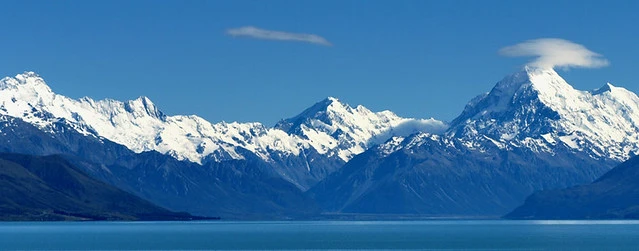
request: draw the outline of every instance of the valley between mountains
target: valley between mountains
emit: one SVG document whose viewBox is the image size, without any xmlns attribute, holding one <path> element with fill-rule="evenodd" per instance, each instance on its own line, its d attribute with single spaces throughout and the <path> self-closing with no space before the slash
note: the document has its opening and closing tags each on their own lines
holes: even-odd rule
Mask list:
<svg viewBox="0 0 639 251">
<path fill-rule="evenodd" d="M 37 73 L 27 72 L 0 80 L 0 152 L 40 156 L 52 155 L 65 166 L 71 166 L 97 183 L 136 198 L 145 209 L 165 215 L 170 214 L 165 209 L 203 216 L 231 219 L 302 219 L 365 215 L 384 217 L 500 217 L 516 209 L 509 217 L 562 218 L 551 212 L 529 209 L 530 204 L 551 196 L 537 191 L 562 189 L 595 181 L 600 184 L 621 171 L 604 174 L 635 155 L 639 149 L 639 98 L 635 93 L 608 83 L 595 91 L 576 90 L 551 68 L 526 67 L 497 82 L 491 90 L 472 99 L 458 117 L 448 123 L 434 119 L 403 118 L 389 111 L 374 112 L 361 105 L 352 106 L 332 97 L 319 101 L 298 115 L 270 126 L 259 123 L 212 123 L 194 115 L 166 115 L 145 96 L 129 101 L 81 99 L 73 99 L 55 93 Z M 631 199 L 620 208 L 580 214 L 582 218 L 606 216 L 632 217 L 639 215 L 623 208 L 636 208 L 639 201 Z M 1 172 L 0 181 L 14 180 L 18 172 Z M 21 207 L 32 215 L 44 206 L 31 204 Z M 135 219 L 135 215 L 114 214 L 126 219 Z M 627 191 L 635 191 L 637 184 L 630 182 Z M 24 192 L 27 196 L 40 197 L 44 194 Z M 12 161 L 5 165 L 18 170 Z M 636 178 L 636 172 L 622 171 Z M 102 210 L 109 207 L 89 205 Z M 626 164 L 619 167 L 625 170 L 631 168 Z M 101 211 L 100 215 L 115 215 Z"/>
</svg>

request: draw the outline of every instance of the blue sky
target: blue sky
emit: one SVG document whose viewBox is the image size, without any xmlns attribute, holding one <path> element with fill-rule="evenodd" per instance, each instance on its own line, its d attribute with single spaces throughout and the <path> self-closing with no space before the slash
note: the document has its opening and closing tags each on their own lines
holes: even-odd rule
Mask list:
<svg viewBox="0 0 639 251">
<path fill-rule="evenodd" d="M 558 72 L 578 89 L 595 89 L 608 81 L 639 93 L 639 81 L 635 73 L 639 62 L 638 1 L 289 1 L 18 1 L 0 1 L 3 19 L 0 25 L 0 76 L 11 76 L 24 71 L 35 71 L 44 77 L 55 92 L 72 97 L 112 98 L 122 100 L 148 95 L 166 114 L 197 114 L 211 121 L 258 121 L 271 125 L 280 119 L 291 117 L 325 97 L 334 96 L 352 105 L 361 104 L 375 111 L 388 109 L 407 117 L 432 117 L 449 121 L 458 115 L 471 98 L 490 89 L 504 76 L 519 69 L 529 58 L 502 57 L 498 52 L 501 48 L 536 38 L 559 38 L 583 45 L 608 60 L 611 65 L 598 69 L 572 69 Z M 227 30 L 247 26 L 292 33 L 315 34 L 331 44 L 268 40 L 229 35 Z"/>
</svg>

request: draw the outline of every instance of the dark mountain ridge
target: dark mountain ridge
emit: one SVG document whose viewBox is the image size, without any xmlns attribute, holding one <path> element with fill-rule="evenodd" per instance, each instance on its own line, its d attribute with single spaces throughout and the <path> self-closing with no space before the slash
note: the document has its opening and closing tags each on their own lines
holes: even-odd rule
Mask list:
<svg viewBox="0 0 639 251">
<path fill-rule="evenodd" d="M 537 190 L 566 187 L 585 181 L 591 181 L 609 169 L 605 165 L 613 165 L 613 162 L 595 161 L 587 155 L 568 153 L 553 155 L 534 152 L 526 148 L 513 148 L 506 151 L 488 143 L 481 151 L 467 147 L 462 141 L 435 138 L 427 140 L 420 139 L 421 146 L 402 149 L 386 155 L 381 147 L 359 155 L 308 192 L 322 207 L 326 212 L 346 214 L 396 214 L 440 216 L 444 217 L 473 216 L 490 216 L 497 217 L 504 214 L 523 202 L 526 196 Z"/>
<path fill-rule="evenodd" d="M 54 132 L 44 132 L 18 118 L 0 116 L 0 122 L 3 132 L 0 136 L 0 151 L 37 155 L 59 155 L 91 176 L 148 200 L 165 208 L 176 211 L 185 211 L 198 215 L 214 217 L 250 219 L 277 218 L 293 218 L 317 212 L 315 204 L 308 200 L 297 187 L 269 172 L 262 162 L 254 162 L 243 160 L 216 162 L 200 165 L 186 161 L 180 161 L 170 156 L 153 151 L 137 154 L 123 146 L 112 142 L 106 139 L 83 135 L 72 129 L 64 121 L 54 124 Z"/>
<path fill-rule="evenodd" d="M 48 220 L 181 220 L 206 219 L 201 217 L 194 217 L 187 213 L 174 213 L 91 177 L 72 165 L 62 157 L 57 155 L 41 157 L 20 154 L 0 153 L 0 188 L 2 192 L 0 199 L 0 220 L 31 220 L 35 221 Z"/>
<path fill-rule="evenodd" d="M 639 219 L 639 156 L 636 156 L 614 168 L 590 184 L 576 186 L 564 189 L 538 191 L 528 197 L 523 205 L 522 205 L 503 217 L 511 219 Z"/>
</svg>

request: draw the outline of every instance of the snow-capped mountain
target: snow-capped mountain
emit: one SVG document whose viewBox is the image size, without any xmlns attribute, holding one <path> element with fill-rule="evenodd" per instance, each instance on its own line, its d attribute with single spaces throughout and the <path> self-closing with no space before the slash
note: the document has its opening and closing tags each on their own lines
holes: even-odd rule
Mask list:
<svg viewBox="0 0 639 251">
<path fill-rule="evenodd" d="M 96 101 L 87 97 L 77 100 L 56 94 L 45 84 L 44 80 L 31 71 L 12 78 L 5 78 L 0 81 L 0 113 L 19 118 L 47 130 L 51 123 L 62 119 L 83 134 L 103 137 L 126 146 L 136 152 L 155 150 L 159 152 L 169 154 L 179 159 L 185 159 L 195 162 L 201 162 L 202 158 L 209 155 L 224 156 L 234 159 L 239 159 L 243 157 L 236 153 L 234 147 L 240 145 L 246 147 L 266 145 L 276 149 L 280 147 L 294 149 L 272 141 L 268 141 L 270 137 L 260 137 L 251 142 L 241 135 L 248 134 L 267 136 L 267 129 L 256 123 L 241 124 L 237 123 L 228 123 L 212 124 L 197 116 L 166 116 L 146 97 L 124 102 L 108 99 Z"/>
<path fill-rule="evenodd" d="M 406 135 L 420 131 L 424 131 L 436 133 L 444 131 L 447 127 L 445 123 L 433 119 L 425 120 L 401 118 L 389 111 L 374 113 L 362 106 L 352 108 L 334 98 L 324 100 L 294 118 L 283 121 L 274 128 L 267 127 L 259 123 L 211 123 L 200 117 L 194 115 L 186 116 L 181 115 L 169 116 L 164 114 L 146 97 L 124 102 L 110 99 L 96 100 L 86 97 L 76 100 L 54 93 L 40 76 L 32 72 L 26 72 L 13 78 L 7 77 L 0 81 L 0 114 L 19 118 L 46 131 L 54 130 L 53 123 L 62 121 L 84 135 L 107 139 L 125 146 L 135 152 L 154 151 L 170 155 L 179 160 L 186 160 L 197 163 L 235 159 L 258 158 L 269 163 L 273 163 L 283 169 L 274 171 L 299 186 L 307 188 L 309 182 L 300 182 L 288 175 L 284 169 L 299 168 L 308 168 L 307 172 L 311 172 L 306 153 L 315 152 L 326 158 L 334 158 L 343 163 L 373 144 L 382 142 L 394 135 Z M 303 158 L 303 161 L 291 161 L 291 158 Z M 283 160 L 291 163 L 274 163 Z M 324 173 L 313 179 L 323 178 Z"/>
<path fill-rule="evenodd" d="M 554 189 L 590 182 L 639 150 L 639 98 L 633 92 L 607 84 L 596 91 L 580 91 L 573 88 L 553 70 L 527 67 L 522 71 L 506 77 L 488 93 L 479 96 L 471 101 L 460 116 L 453 121 L 445 134 L 437 135 L 423 132 L 404 137 L 395 137 L 358 155 L 337 171 L 313 187 L 309 192 L 326 211 L 336 213 L 372 213 L 446 215 L 501 215 L 520 205 L 529 194 L 537 190 Z"/>
<path fill-rule="evenodd" d="M 433 119 L 412 119 L 402 118 L 389 111 L 384 111 L 375 113 L 360 105 L 354 108 L 341 102 L 337 98 L 330 97 L 317 103 L 297 116 L 280 122 L 274 127 L 304 139 L 309 144 L 320 153 L 331 156 L 336 155 L 344 161 L 350 160 L 353 156 L 362 152 L 372 145 L 381 144 L 392 136 L 406 136 L 419 132 L 442 133 L 447 129 L 447 125 L 443 122 Z"/>
<path fill-rule="evenodd" d="M 222 197 L 230 206 L 223 212 L 252 211 L 250 201 L 261 200 L 275 212 L 288 207 L 291 201 L 300 206 L 317 202 L 327 211 L 347 213 L 373 213 L 453 215 L 497 215 L 511 210 L 535 190 L 560 188 L 591 181 L 639 150 L 639 97 L 630 91 L 608 84 L 595 91 L 577 91 L 553 70 L 528 67 L 497 82 L 491 91 L 472 100 L 459 117 L 449 124 L 432 119 L 423 120 L 402 118 L 388 111 L 373 112 L 362 106 L 352 107 L 330 96 L 295 116 L 270 127 L 257 123 L 211 123 L 197 116 L 165 115 L 146 97 L 124 102 L 113 100 L 73 99 L 54 93 L 37 74 L 29 72 L 0 80 L 0 136 L 4 137 L 3 149 L 35 154 L 77 154 L 87 166 L 89 172 L 128 191 L 165 206 L 193 212 L 203 212 Z M 207 197 L 208 202 L 201 204 L 183 198 Z M 284 198 L 279 195 L 291 190 L 296 192 Z M 310 196 L 316 200 L 310 203 L 306 196 Z"/>
<path fill-rule="evenodd" d="M 575 151 L 583 151 L 595 158 L 603 158 L 624 161 L 639 150 L 639 96 L 623 88 L 614 86 L 608 83 L 594 91 L 577 91 L 552 69 L 527 67 L 522 71 L 508 76 L 501 81 L 489 92 L 476 98 L 468 104 L 462 114 L 452 122 L 448 134 L 452 137 L 462 138 L 472 142 L 478 140 L 488 140 L 503 147 L 511 145 L 524 146 L 541 151 L 552 152 L 554 147 L 559 144 L 567 146 Z"/>
</svg>

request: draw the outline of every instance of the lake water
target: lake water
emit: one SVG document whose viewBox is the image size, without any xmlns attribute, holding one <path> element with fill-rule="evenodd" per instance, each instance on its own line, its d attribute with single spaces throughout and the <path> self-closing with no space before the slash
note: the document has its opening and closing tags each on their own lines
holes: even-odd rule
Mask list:
<svg viewBox="0 0 639 251">
<path fill-rule="evenodd" d="M 191 250 L 214 249 L 233 250 L 288 249 L 295 250 L 302 249 L 411 250 L 438 249 L 457 250 L 567 250 L 639 250 L 639 221 L 549 221 L 463 220 L 433 220 L 429 221 L 366 221 L 248 222 L 206 221 L 198 222 L 0 222 L 0 249 L 41 250 L 84 250 L 88 249 L 109 250 L 165 250 L 170 249 Z"/>
</svg>

